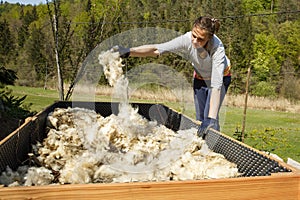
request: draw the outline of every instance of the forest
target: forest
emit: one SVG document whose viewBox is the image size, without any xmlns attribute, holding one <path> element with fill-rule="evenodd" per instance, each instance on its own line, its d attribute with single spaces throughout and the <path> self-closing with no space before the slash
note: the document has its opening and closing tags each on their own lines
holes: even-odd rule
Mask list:
<svg viewBox="0 0 300 200">
<path fill-rule="evenodd" d="M 300 0 L 201 0 L 197 1 L 191 0 L 180 1 L 176 0 L 48 0 L 47 4 L 31 5 L 11 4 L 1 0 L 0 7 L 0 68 L 7 70 L 12 70 L 18 79 L 15 84 L 23 86 L 54 88 L 58 87 L 58 76 L 62 77 L 62 84 L 74 86 L 78 72 L 84 63 L 85 58 L 100 44 L 113 36 L 133 29 L 154 27 L 184 33 L 191 30 L 192 24 L 196 18 L 203 15 L 212 16 L 220 20 L 221 27 L 217 35 L 223 42 L 226 48 L 226 53 L 231 60 L 232 70 L 232 84 L 228 92 L 235 94 L 244 93 L 247 74 L 247 69 L 251 67 L 250 94 L 253 95 L 274 98 L 282 97 L 295 101 L 300 100 Z M 129 58 L 126 65 L 128 69 L 144 63 L 155 62 L 171 66 L 191 81 L 193 69 L 188 61 L 184 60 L 177 55 L 170 55 L 154 59 Z M 69 91 L 62 94 L 61 99 L 69 99 L 73 90 L 69 88 Z M 108 83 L 102 77 L 98 84 L 103 85 Z M 60 69 L 59 73 L 57 67 L 59 63 Z M 140 35 L 137 39 L 144 37 Z"/>
</svg>

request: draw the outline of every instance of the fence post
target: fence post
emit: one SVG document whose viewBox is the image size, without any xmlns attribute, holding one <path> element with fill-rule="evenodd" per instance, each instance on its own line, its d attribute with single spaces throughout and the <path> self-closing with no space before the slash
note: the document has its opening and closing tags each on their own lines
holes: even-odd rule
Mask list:
<svg viewBox="0 0 300 200">
<path fill-rule="evenodd" d="M 245 133 L 246 116 L 247 110 L 248 95 L 249 91 L 249 84 L 251 69 L 251 67 L 248 67 L 247 77 L 246 82 L 245 98 L 244 111 L 243 116 L 242 131 L 242 138 L 241 138 L 243 143 L 244 143 Z"/>
</svg>

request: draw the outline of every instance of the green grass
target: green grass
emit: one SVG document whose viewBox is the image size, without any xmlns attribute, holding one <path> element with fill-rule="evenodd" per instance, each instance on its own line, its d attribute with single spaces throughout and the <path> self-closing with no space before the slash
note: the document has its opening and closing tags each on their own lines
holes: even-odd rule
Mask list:
<svg viewBox="0 0 300 200">
<path fill-rule="evenodd" d="M 59 100 L 58 92 L 54 90 L 45 90 L 42 88 L 20 87 L 22 86 L 9 86 L 7 87 L 13 90 L 12 94 L 15 96 L 22 96 L 26 95 L 27 96 L 24 102 L 26 104 L 32 104 L 30 108 L 32 110 L 30 111 L 35 111 L 37 112 L 42 110 L 48 106 Z"/>
<path fill-rule="evenodd" d="M 262 146 L 262 139 L 252 138 L 249 137 L 250 134 L 256 131 L 256 136 L 267 138 L 270 143 L 266 145 L 267 149 L 265 150 L 274 150 L 273 152 L 281 157 L 285 160 L 289 157 L 299 162 L 300 160 L 300 113 L 293 113 L 263 110 L 247 109 L 246 126 L 245 133 L 249 136 L 245 138 L 245 143 L 256 148 Z M 9 88 L 13 89 L 13 95 L 18 96 L 22 96 L 26 95 L 25 104 L 32 103 L 31 110 L 39 112 L 48 106 L 59 100 L 57 90 L 45 90 L 41 88 L 35 88 L 15 86 L 9 86 Z M 241 128 L 243 119 L 243 109 L 234 107 L 225 107 L 221 113 L 221 121 L 222 128 L 221 132 L 233 137 L 237 129 L 241 132 Z M 183 106 L 175 102 L 161 102 L 168 106 L 194 119 L 195 114 L 193 109 L 193 105 L 190 105 L 183 110 Z M 95 101 L 109 102 L 111 98 L 106 96 L 95 96 Z M 146 103 L 162 103 L 151 100 L 130 100 L 132 101 Z M 275 135 L 273 136 L 267 131 L 265 131 L 266 128 L 275 130 Z"/>
<path fill-rule="evenodd" d="M 248 109 L 247 112 L 245 133 L 248 137 L 245 138 L 245 143 L 256 148 L 264 146 L 267 148 L 259 150 L 265 150 L 272 151 L 279 156 L 285 160 L 289 157 L 295 160 L 300 161 L 300 113 L 293 113 L 273 111 L 263 110 Z M 232 137 L 236 131 L 237 126 L 240 132 L 241 130 L 243 118 L 243 109 L 230 107 L 226 109 L 226 118 L 225 122 L 223 126 L 222 132 Z M 256 132 L 256 136 L 266 137 L 270 143 L 270 144 L 263 145 L 262 139 L 256 140 L 250 137 L 252 132 Z M 275 130 L 275 133 L 273 137 L 271 131 L 265 131 L 266 129 L 271 130 Z"/>
</svg>

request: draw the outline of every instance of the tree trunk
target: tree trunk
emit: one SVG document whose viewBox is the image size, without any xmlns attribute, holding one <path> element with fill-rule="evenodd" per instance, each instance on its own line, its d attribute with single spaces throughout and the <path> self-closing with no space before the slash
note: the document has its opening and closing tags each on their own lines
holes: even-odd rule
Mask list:
<svg viewBox="0 0 300 200">
<path fill-rule="evenodd" d="M 57 16 L 55 12 L 53 21 L 54 23 L 55 40 L 55 54 L 57 69 L 58 82 L 59 98 L 62 102 L 64 99 L 64 86 L 63 82 L 62 73 L 60 67 L 59 55 L 58 50 L 59 46 L 58 37 L 58 29 Z"/>
</svg>

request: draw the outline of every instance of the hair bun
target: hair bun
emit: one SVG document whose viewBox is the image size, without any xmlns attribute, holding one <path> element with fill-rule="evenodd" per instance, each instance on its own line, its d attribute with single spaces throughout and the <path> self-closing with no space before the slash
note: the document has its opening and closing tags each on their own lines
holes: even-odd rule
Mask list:
<svg viewBox="0 0 300 200">
<path fill-rule="evenodd" d="M 218 32 L 218 31 L 220 27 L 220 21 L 219 20 L 215 18 L 211 18 L 212 25 L 214 30 L 214 33 Z"/>
</svg>

